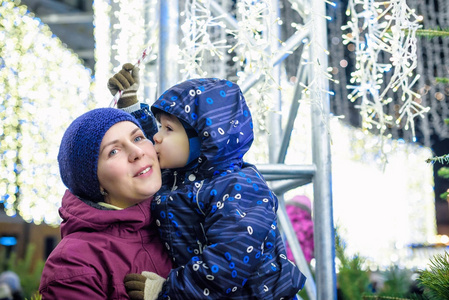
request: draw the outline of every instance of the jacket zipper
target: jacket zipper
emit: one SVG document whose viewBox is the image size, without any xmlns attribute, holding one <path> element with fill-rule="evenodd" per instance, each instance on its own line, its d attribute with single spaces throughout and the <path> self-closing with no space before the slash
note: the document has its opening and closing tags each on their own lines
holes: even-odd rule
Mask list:
<svg viewBox="0 0 449 300">
<path fill-rule="evenodd" d="M 174 182 L 172 187 L 171 190 L 172 191 L 175 189 L 177 180 L 177 171 L 174 171 Z"/>
<path fill-rule="evenodd" d="M 207 236 L 206 236 L 204 227 L 202 223 L 200 223 L 200 224 L 203 234 L 205 240 L 205 244 L 208 245 L 208 241 Z"/>
<path fill-rule="evenodd" d="M 205 216 L 205 213 L 204 213 L 199 205 L 199 193 L 203 185 L 204 181 L 203 179 L 200 184 L 200 186 L 197 191 L 196 196 L 196 201 L 198 208 L 203 215 Z M 204 233 L 204 228 L 203 231 Z"/>
<path fill-rule="evenodd" d="M 200 254 L 204 253 L 203 252 L 203 250 L 208 244 L 207 238 L 205 232 L 204 227 L 202 223 L 200 223 L 200 224 L 202 231 L 205 241 L 205 245 L 203 247 L 203 245 L 197 237 L 197 242 L 199 249 Z"/>
</svg>

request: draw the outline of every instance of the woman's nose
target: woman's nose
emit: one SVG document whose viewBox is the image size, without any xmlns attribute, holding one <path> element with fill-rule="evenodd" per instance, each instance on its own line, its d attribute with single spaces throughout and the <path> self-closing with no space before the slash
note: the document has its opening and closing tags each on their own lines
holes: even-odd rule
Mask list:
<svg viewBox="0 0 449 300">
<path fill-rule="evenodd" d="M 132 145 L 134 146 L 132 147 L 129 155 L 129 160 L 132 162 L 142 158 L 145 154 L 145 152 L 141 148 L 136 145 Z"/>
</svg>

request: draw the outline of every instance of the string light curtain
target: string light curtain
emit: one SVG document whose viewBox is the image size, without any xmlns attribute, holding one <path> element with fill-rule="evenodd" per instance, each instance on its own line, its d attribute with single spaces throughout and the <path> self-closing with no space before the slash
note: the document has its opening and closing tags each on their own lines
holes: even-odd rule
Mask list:
<svg viewBox="0 0 449 300">
<path fill-rule="evenodd" d="M 412 89 L 420 76 L 413 73 L 417 65 L 416 42 L 417 44 L 416 32 L 420 26 L 421 17 L 417 16 L 414 10 L 409 8 L 405 0 L 393 0 L 385 2 L 379 2 L 371 0 L 349 0 L 348 7 L 346 13 L 350 18 L 342 30 L 347 33 L 343 35 L 343 45 L 354 44 L 355 50 L 355 68 L 351 75 L 350 84 L 346 87 L 352 91 L 348 96 L 349 100 L 353 102 L 361 98 L 356 105 L 362 117 L 362 127 L 366 130 L 376 129 L 382 138 L 384 137 L 388 127 L 401 124 L 405 130 L 411 130 L 415 138 L 415 130 L 414 119 L 418 116 L 424 117 L 424 113 L 429 112 L 429 107 L 422 107 L 419 94 Z M 393 102 L 399 106 L 397 113 L 392 115 L 386 113 L 386 106 Z M 383 157 L 383 139 L 379 147 Z M 387 96 L 388 92 L 392 96 Z"/>
<path fill-rule="evenodd" d="M 79 59 L 61 43 L 59 39 L 53 36 L 48 27 L 28 13 L 25 6 L 16 6 L 14 2 L 2 0 L 0 4 L 0 171 L 0 201 L 9 217 L 19 215 L 27 222 L 54 224 L 59 224 L 58 208 L 65 189 L 60 179 L 57 161 L 58 148 L 64 130 L 75 117 L 88 110 L 91 96 L 91 75 L 89 70 L 83 67 Z"/>
<path fill-rule="evenodd" d="M 415 132 L 405 128 L 405 122 L 388 124 L 385 133 L 393 138 L 402 138 L 408 142 L 415 141 L 422 145 L 430 147 L 438 140 L 442 140 L 449 137 L 449 127 L 443 121 L 449 117 L 449 109 L 448 104 L 449 88 L 446 84 L 436 82 L 437 77 L 449 77 L 448 65 L 449 49 L 449 38 L 435 38 L 417 37 L 416 46 L 416 67 L 413 74 L 420 76 L 410 88 L 412 92 L 418 94 L 413 96 L 413 102 L 421 107 L 430 109 L 421 116 L 414 118 L 414 123 Z M 329 36 L 330 64 L 334 76 L 341 84 L 330 83 L 331 89 L 336 92 L 331 102 L 331 109 L 335 115 L 343 115 L 347 123 L 358 127 L 362 126 L 362 117 L 359 109 L 355 106 L 360 105 L 359 101 L 351 102 L 347 99 L 350 92 L 346 87 L 351 84 L 352 73 L 355 69 L 355 53 L 357 49 L 353 43 L 343 45 L 342 29 L 351 19 L 346 14 L 349 2 L 348 0 L 339 0 L 336 9 L 330 9 L 329 13 L 336 26 L 328 26 Z M 422 29 L 449 28 L 449 2 L 442 0 L 406 0 L 407 8 L 413 10 L 418 19 Z M 394 100 L 383 106 L 385 115 L 392 116 L 395 121 L 399 117 L 402 104 L 401 95 L 391 90 L 385 94 L 385 98 Z M 385 78 L 380 90 L 384 89 L 391 76 L 392 71 L 383 74 Z M 390 55 L 380 54 L 378 59 L 382 62 L 389 62 Z M 409 77 L 411 83 L 414 77 Z M 415 113 L 420 111 L 412 109 Z"/>
<path fill-rule="evenodd" d="M 251 92 L 247 98 L 251 105 L 260 128 L 265 129 L 265 123 L 264 118 L 267 112 L 273 108 L 270 98 L 266 96 L 273 89 L 279 88 L 278 84 L 273 79 L 273 58 L 278 54 L 278 50 L 283 42 L 279 40 L 273 41 L 273 30 L 283 22 L 277 18 L 274 23 L 269 21 L 267 16 L 274 14 L 271 1 L 216 1 L 224 8 L 229 8 L 229 11 L 223 10 L 223 14 L 211 13 L 211 1 L 186 0 L 180 2 L 180 44 L 178 49 L 170 49 L 170 56 L 178 61 L 183 80 L 190 78 L 209 76 L 225 76 L 242 84 L 250 75 L 257 74 L 264 78 Z M 139 56 L 139 52 L 151 43 L 154 53 L 158 54 L 158 46 L 157 41 L 159 29 L 157 15 L 158 6 L 152 1 L 110 1 L 100 0 L 94 2 L 96 49 L 96 80 L 97 84 L 96 95 L 107 97 L 104 90 L 108 77 L 124 63 L 131 61 Z M 231 13 L 238 23 L 235 29 L 226 25 L 224 19 L 226 13 Z M 211 62 L 217 62 L 217 59 L 228 66 L 224 70 L 215 68 Z M 149 10 L 154 17 L 141 19 L 143 14 Z M 146 99 L 151 102 L 155 99 Z M 130 10 L 130 5 L 135 8 Z M 218 71 L 219 75 L 213 72 Z"/>
</svg>

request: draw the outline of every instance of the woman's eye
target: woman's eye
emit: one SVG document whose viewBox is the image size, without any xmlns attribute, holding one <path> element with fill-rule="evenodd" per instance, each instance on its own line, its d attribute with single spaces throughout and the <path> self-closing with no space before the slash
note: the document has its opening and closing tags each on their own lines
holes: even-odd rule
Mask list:
<svg viewBox="0 0 449 300">
<path fill-rule="evenodd" d="M 145 139 L 145 137 L 143 136 L 137 136 L 134 141 L 137 142 Z"/>
<path fill-rule="evenodd" d="M 113 150 L 109 152 L 109 156 L 113 156 L 113 155 L 117 154 L 118 150 L 116 149 Z"/>
</svg>

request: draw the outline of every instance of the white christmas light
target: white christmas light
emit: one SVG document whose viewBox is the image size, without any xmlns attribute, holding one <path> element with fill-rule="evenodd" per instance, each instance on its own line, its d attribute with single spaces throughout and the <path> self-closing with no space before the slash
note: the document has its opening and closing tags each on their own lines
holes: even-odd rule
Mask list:
<svg viewBox="0 0 449 300">
<path fill-rule="evenodd" d="M 363 127 L 367 129 L 376 128 L 383 137 L 388 126 L 403 124 L 405 129 L 411 129 L 414 137 L 414 119 L 417 115 L 422 117 L 430 108 L 421 106 L 416 100 L 420 98 L 419 94 L 413 91 L 414 85 L 420 75 L 413 75 L 417 65 L 416 42 L 416 32 L 420 26 L 419 22 L 421 18 L 411 9 L 407 5 L 405 0 L 396 0 L 377 2 L 373 0 L 350 0 L 348 5 L 347 14 L 351 19 L 342 29 L 350 32 L 343 36 L 344 44 L 353 43 L 355 47 L 356 61 L 355 70 L 352 74 L 351 83 L 347 87 L 353 91 L 347 96 L 352 102 L 361 99 L 361 103 L 357 105 L 363 118 Z M 396 119 L 385 113 L 385 106 L 394 100 L 386 97 L 389 92 L 401 93 L 396 101 L 400 103 L 399 115 Z M 391 58 L 387 62 L 381 62 L 383 55 Z"/>
<path fill-rule="evenodd" d="M 11 1 L 0 1 L 1 26 L 0 31 L 0 101 L 0 200 L 3 204 L 7 215 L 14 216 L 19 213 L 26 222 L 59 224 L 58 210 L 65 188 L 60 179 L 57 164 L 57 156 L 60 142 L 64 131 L 73 119 L 90 108 L 91 73 L 81 63 L 78 57 L 66 48 L 59 39 L 54 37 L 47 26 L 41 23 L 28 13 L 25 6 L 17 6 Z"/>
</svg>

